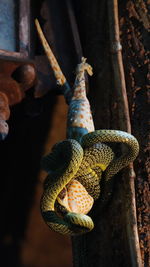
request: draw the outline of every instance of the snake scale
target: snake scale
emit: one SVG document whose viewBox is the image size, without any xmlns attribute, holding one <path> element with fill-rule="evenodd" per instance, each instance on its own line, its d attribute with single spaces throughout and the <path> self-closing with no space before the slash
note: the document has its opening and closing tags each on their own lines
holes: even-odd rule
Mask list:
<svg viewBox="0 0 150 267">
<path fill-rule="evenodd" d="M 35 21 L 38 33 L 55 75 L 57 82 L 62 86 L 64 95 L 69 106 L 68 114 L 67 133 L 67 139 L 54 145 L 50 153 L 42 159 L 42 167 L 48 174 L 44 184 L 44 190 L 41 202 L 41 213 L 47 225 L 53 230 L 62 234 L 77 235 L 85 233 L 92 230 L 94 226 L 92 218 L 87 215 L 93 205 L 95 200 L 101 196 L 100 182 L 102 177 L 107 185 L 113 176 L 130 163 L 134 161 L 138 154 L 139 150 L 138 142 L 135 137 L 128 133 L 117 130 L 95 130 L 94 126 L 89 102 L 86 96 L 85 76 L 84 75 L 85 71 L 92 76 L 92 69 L 90 65 L 86 63 L 86 59 L 83 57 L 81 63 L 77 66 L 75 83 L 73 93 L 71 90 L 68 83 L 61 70 L 56 59 L 45 38 L 37 20 Z M 127 148 L 126 152 L 122 153 L 122 155 L 118 157 L 111 147 L 110 143 L 117 143 L 124 144 Z"/>
</svg>

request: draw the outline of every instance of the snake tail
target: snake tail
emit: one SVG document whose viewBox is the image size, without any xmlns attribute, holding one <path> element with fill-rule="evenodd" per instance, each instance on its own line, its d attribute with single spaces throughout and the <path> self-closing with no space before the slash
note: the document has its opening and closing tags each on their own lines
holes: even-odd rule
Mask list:
<svg viewBox="0 0 150 267">
<path fill-rule="evenodd" d="M 55 205 L 57 198 L 59 194 L 63 189 L 72 179 L 75 175 L 78 170 L 83 158 L 83 150 L 80 144 L 75 140 L 71 139 L 67 139 L 67 140 L 60 142 L 53 147 L 52 151 L 44 160 L 43 165 L 46 171 L 48 171 L 48 175 L 45 181 L 44 186 L 44 190 L 43 195 L 41 199 L 41 212 L 44 219 L 47 225 L 53 230 L 62 234 L 66 234 L 73 235 L 80 234 L 92 230 L 94 226 L 92 219 L 88 216 L 83 214 L 79 214 L 67 211 L 63 217 L 60 217 L 55 210 Z"/>
</svg>

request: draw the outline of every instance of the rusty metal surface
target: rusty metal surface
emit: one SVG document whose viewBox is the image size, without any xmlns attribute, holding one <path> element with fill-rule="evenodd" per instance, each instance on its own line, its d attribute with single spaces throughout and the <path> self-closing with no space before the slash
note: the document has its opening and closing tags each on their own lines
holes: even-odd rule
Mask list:
<svg viewBox="0 0 150 267">
<path fill-rule="evenodd" d="M 10 112 L 8 100 L 7 95 L 1 92 L 0 93 L 0 140 L 4 140 L 8 133 L 8 123 L 7 125 L 6 120 L 8 120 L 10 115 Z"/>
<path fill-rule="evenodd" d="M 23 99 L 25 95 L 24 91 L 32 87 L 34 83 L 36 74 L 34 64 L 28 59 L 31 55 L 30 24 L 30 0 L 24 1 L 20 0 L 16 1 L 2 0 L 0 3 L 0 33 L 1 31 L 0 40 L 0 90 L 8 101 L 8 105 L 13 105 L 19 103 Z M 0 124 L 0 131 L 2 139 L 7 135 L 8 131 L 8 126 L 5 120 L 1 119 Z M 0 117 L 3 117 L 4 113 L 3 106 L 3 101 L 1 101 L 0 106 Z M 7 115 L 7 120 L 9 117 Z"/>
<path fill-rule="evenodd" d="M 22 101 L 22 100 L 25 96 L 25 91 L 32 87 L 35 81 L 36 77 L 35 68 L 33 62 L 30 61 L 25 59 L 18 59 L 13 57 L 9 57 L 5 55 L 1 56 L 0 57 L 0 110 L 0 136 L 1 140 L 4 140 L 8 133 L 8 126 L 6 122 L 9 118 L 10 114 L 9 106 L 15 105 L 16 104 Z"/>
<path fill-rule="evenodd" d="M 10 115 L 10 111 L 9 106 L 8 99 L 5 93 L 0 92 L 0 119 L 4 120 L 8 120 Z"/>
<path fill-rule="evenodd" d="M 20 102 L 23 98 L 24 96 L 24 90 L 26 90 L 33 86 L 35 79 L 35 75 L 34 64 L 30 60 L 20 59 L 21 60 L 17 59 L 10 57 L 0 56 L 0 91 L 6 94 L 8 98 L 9 102 L 9 105 L 13 105 Z M 22 72 L 22 76 L 21 78 L 21 74 L 19 78 L 18 77 L 19 81 L 18 83 L 15 79 L 15 73 L 19 68 L 25 68 L 25 65 L 27 69 L 27 65 L 29 70 L 30 71 L 26 71 L 27 75 L 24 75 Z M 14 79 L 13 77 L 14 74 Z M 21 73 L 21 69 L 20 70 Z"/>
</svg>

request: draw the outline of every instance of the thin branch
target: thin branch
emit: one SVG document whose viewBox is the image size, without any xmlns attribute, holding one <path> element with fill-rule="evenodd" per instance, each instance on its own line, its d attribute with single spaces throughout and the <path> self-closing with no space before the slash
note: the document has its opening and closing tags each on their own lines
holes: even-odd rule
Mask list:
<svg viewBox="0 0 150 267">
<path fill-rule="evenodd" d="M 83 58 L 83 53 L 80 37 L 78 29 L 78 27 L 74 12 L 73 8 L 72 1 L 70 1 L 66 0 L 66 5 L 69 19 L 72 32 L 73 41 L 74 41 L 75 50 L 77 55 L 78 63 L 82 62 L 81 61 L 82 56 Z M 89 91 L 89 87 L 88 76 L 86 72 L 85 73 L 85 80 L 87 89 L 87 93 Z"/>
<path fill-rule="evenodd" d="M 76 23 L 75 15 L 73 9 L 72 2 L 67 0 L 66 1 L 66 5 L 69 18 L 70 22 L 71 29 L 74 43 L 76 53 L 77 53 L 78 62 L 80 63 L 83 56 L 82 46 L 81 45 L 80 38 L 78 30 L 77 21 Z"/>
</svg>

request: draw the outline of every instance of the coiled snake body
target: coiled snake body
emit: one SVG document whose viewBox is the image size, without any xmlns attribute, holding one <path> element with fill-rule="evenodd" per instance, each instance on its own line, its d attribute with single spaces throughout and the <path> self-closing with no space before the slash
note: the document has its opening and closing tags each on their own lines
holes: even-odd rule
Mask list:
<svg viewBox="0 0 150 267">
<path fill-rule="evenodd" d="M 60 68 L 57 61 L 44 36 L 37 20 L 36 25 L 38 33 L 51 65 L 58 83 L 63 87 L 63 91 L 66 101 L 69 105 L 67 129 L 67 139 L 55 145 L 50 154 L 43 158 L 42 167 L 49 173 L 44 184 L 44 190 L 41 202 L 41 209 L 42 215 L 45 221 L 51 229 L 60 233 L 74 235 L 85 233 L 93 229 L 94 225 L 93 221 L 87 214 L 92 207 L 94 201 L 99 197 L 101 192 L 100 187 L 100 181 L 103 173 L 105 183 L 109 185 L 112 177 L 123 168 L 135 159 L 138 154 L 139 146 L 135 137 L 125 132 L 114 130 L 95 130 L 92 118 L 89 101 L 86 96 L 86 90 L 84 72 L 87 71 L 89 75 L 92 75 L 92 69 L 90 65 L 86 63 L 86 59 L 84 57 L 77 68 L 74 88 L 74 92 L 70 89 L 69 85 Z M 109 143 L 119 143 L 127 145 L 128 151 L 118 158 L 117 158 Z M 103 201 L 107 200 L 107 193 Z"/>
<path fill-rule="evenodd" d="M 57 200 L 63 206 L 63 200 L 67 195 L 67 191 L 61 200 L 59 199 L 59 195 L 68 184 L 73 180 L 79 182 L 78 186 L 84 185 L 87 190 L 87 192 L 94 200 L 98 198 L 100 194 L 100 181 L 102 172 L 104 172 L 106 181 L 109 179 L 135 159 L 138 153 L 139 148 L 137 140 L 131 135 L 125 132 L 112 130 L 99 130 L 83 136 L 81 143 L 81 146 L 75 139 L 68 139 L 55 145 L 51 153 L 43 159 L 43 168 L 49 173 L 44 186 L 44 193 L 41 202 L 41 208 L 43 217 L 50 228 L 58 232 L 65 234 L 72 234 L 70 235 L 80 234 L 92 230 L 94 226 L 92 219 L 83 213 L 77 213 L 72 210 L 68 211 L 69 201 L 64 203 L 65 211 L 62 218 L 59 216 L 55 210 L 55 204 Z M 128 147 L 128 152 L 119 158 L 115 158 L 114 153 L 110 147 L 102 142 L 107 143 L 112 142 L 118 142 L 126 144 Z M 91 199 L 86 200 L 91 204 Z"/>
</svg>

